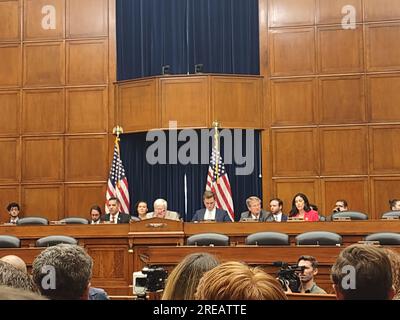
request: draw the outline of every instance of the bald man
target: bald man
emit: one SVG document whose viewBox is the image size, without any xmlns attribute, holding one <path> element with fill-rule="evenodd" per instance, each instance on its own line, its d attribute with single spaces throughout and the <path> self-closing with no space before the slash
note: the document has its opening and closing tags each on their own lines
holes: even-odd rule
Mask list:
<svg viewBox="0 0 400 320">
<path fill-rule="evenodd" d="M 27 268 L 25 263 L 20 257 L 13 255 L 8 255 L 1 258 L 0 259 L 0 260 L 10 264 L 17 268 L 18 269 L 26 273 L 27 273 Z"/>
</svg>

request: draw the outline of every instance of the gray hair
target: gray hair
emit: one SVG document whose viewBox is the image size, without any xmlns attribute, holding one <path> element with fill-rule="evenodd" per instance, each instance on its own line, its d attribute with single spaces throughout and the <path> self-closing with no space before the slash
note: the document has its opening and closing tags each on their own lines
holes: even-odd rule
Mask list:
<svg viewBox="0 0 400 320">
<path fill-rule="evenodd" d="M 33 292 L 38 292 L 37 288 L 31 277 L 26 273 L 18 269 L 9 263 L 8 262 L 0 261 L 0 285 L 6 286 Z"/>
<path fill-rule="evenodd" d="M 93 259 L 87 254 L 83 248 L 77 245 L 64 244 L 60 244 L 56 246 L 49 247 L 40 253 L 34 261 L 32 267 L 32 271 L 33 279 L 38 287 L 42 294 L 52 299 L 59 299 L 72 300 L 81 298 L 89 284 L 92 275 Z M 50 275 L 42 269 L 45 267 L 50 267 L 54 268 L 55 276 L 55 287 L 43 288 L 42 281 Z"/>
<path fill-rule="evenodd" d="M 261 203 L 261 199 L 257 198 L 259 197 L 254 196 L 250 196 L 250 197 L 246 199 L 246 203 L 247 207 L 249 207 L 251 202 L 256 201 L 260 203 Z"/>
<path fill-rule="evenodd" d="M 155 199 L 153 206 L 153 207 L 161 205 L 165 208 L 166 211 L 167 209 L 167 201 L 161 198 L 160 198 L 156 200 Z"/>
</svg>

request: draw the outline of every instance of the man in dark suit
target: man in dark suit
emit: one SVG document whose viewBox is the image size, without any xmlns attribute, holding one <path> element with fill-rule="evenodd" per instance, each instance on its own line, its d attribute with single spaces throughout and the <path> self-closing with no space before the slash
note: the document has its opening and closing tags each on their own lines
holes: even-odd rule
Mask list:
<svg viewBox="0 0 400 320">
<path fill-rule="evenodd" d="M 197 210 L 195 214 L 192 219 L 192 222 L 197 221 L 206 221 L 227 222 L 232 222 L 227 211 L 217 208 L 216 207 L 216 202 L 214 193 L 210 191 L 205 191 L 203 195 L 203 202 L 206 208 L 201 209 Z"/>
<path fill-rule="evenodd" d="M 103 220 L 109 222 L 113 224 L 120 223 L 129 223 L 130 219 L 130 215 L 125 213 L 120 212 L 120 201 L 115 197 L 111 197 L 108 201 L 108 209 L 110 213 L 105 215 L 105 216 Z"/>
<path fill-rule="evenodd" d="M 266 222 L 268 217 L 271 214 L 261 208 L 261 201 L 258 197 L 254 196 L 250 197 L 246 199 L 246 204 L 248 209 L 249 210 L 242 213 L 241 214 L 240 221 L 252 220 L 262 222 Z"/>
<path fill-rule="evenodd" d="M 278 198 L 274 198 L 270 200 L 270 213 L 266 221 L 269 222 L 285 222 L 288 220 L 288 216 L 282 213 L 283 203 L 284 202 L 280 199 Z"/>
</svg>

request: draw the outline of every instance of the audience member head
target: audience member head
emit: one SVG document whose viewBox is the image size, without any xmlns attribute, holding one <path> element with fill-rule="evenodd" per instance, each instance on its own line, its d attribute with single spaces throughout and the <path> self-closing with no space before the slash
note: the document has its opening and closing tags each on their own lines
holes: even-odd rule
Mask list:
<svg viewBox="0 0 400 320">
<path fill-rule="evenodd" d="M 97 205 L 95 205 L 90 208 L 91 221 L 94 222 L 96 222 L 100 220 L 102 213 L 101 208 Z"/>
<path fill-rule="evenodd" d="M 348 205 L 347 201 L 343 199 L 340 199 L 336 201 L 335 206 L 333 210 L 333 214 L 334 213 L 345 211 L 348 211 Z"/>
<path fill-rule="evenodd" d="M 25 262 L 19 257 L 15 255 L 7 255 L 0 258 L 0 260 L 8 263 L 12 265 L 18 269 L 25 273 L 27 273 L 27 267 Z"/>
<path fill-rule="evenodd" d="M 116 215 L 120 210 L 120 203 L 119 199 L 115 197 L 112 197 L 108 199 L 107 203 L 108 209 L 111 215 Z"/>
<path fill-rule="evenodd" d="M 48 300 L 48 299 L 40 295 L 39 293 L 33 292 L 18 288 L 14 288 L 6 286 L 1 285 L 0 288 L 0 300 Z"/>
<path fill-rule="evenodd" d="M 12 202 L 7 205 L 7 210 L 12 219 L 14 219 L 18 217 L 20 212 L 20 207 L 18 203 Z"/>
<path fill-rule="evenodd" d="M 215 196 L 213 192 L 211 191 L 206 190 L 203 194 L 203 201 L 204 205 L 208 211 L 212 211 L 214 209 L 215 205 Z"/>
<path fill-rule="evenodd" d="M 154 209 L 154 217 L 157 217 L 164 218 L 166 214 L 167 210 L 167 205 L 168 205 L 166 200 L 160 198 L 160 199 L 155 200 L 153 205 Z"/>
<path fill-rule="evenodd" d="M 392 272 L 392 283 L 394 291 L 394 295 L 393 299 L 398 300 L 400 300 L 400 255 L 396 252 L 390 249 L 389 249 L 384 248 L 386 254 L 387 254 L 391 264 Z"/>
<path fill-rule="evenodd" d="M 290 212 L 290 216 L 294 216 L 303 211 L 308 212 L 311 210 L 310 206 L 309 201 L 306 195 L 301 193 L 297 193 L 294 197 L 292 201 L 292 208 Z"/>
<path fill-rule="evenodd" d="M 201 279 L 197 288 L 195 296 L 196 300 L 286 300 L 287 298 L 279 282 L 274 278 L 266 273 L 259 267 L 253 268 L 239 262 L 230 261 L 222 264 L 205 273 Z"/>
<path fill-rule="evenodd" d="M 85 252 L 83 248 L 77 245 L 63 244 L 48 247 L 37 256 L 33 263 L 32 270 L 33 279 L 38 287 L 42 294 L 53 300 L 69 300 L 88 299 L 88 293 L 92 271 L 93 262 L 91 257 Z"/>
<path fill-rule="evenodd" d="M 332 268 L 331 273 L 331 278 L 333 283 L 337 298 L 341 300 L 383 300 L 392 299 L 394 293 L 392 285 L 392 269 L 390 261 L 384 249 L 370 245 L 354 244 L 342 250 Z"/>
<path fill-rule="evenodd" d="M 18 269 L 14 266 L 4 261 L 0 261 L 0 285 L 21 289 L 33 292 L 37 292 L 37 288 L 31 277 L 27 273 L 22 271 Z"/>
<path fill-rule="evenodd" d="M 396 199 L 391 199 L 390 201 L 389 199 L 390 210 L 395 211 L 400 211 L 400 200 Z"/>
<path fill-rule="evenodd" d="M 200 279 L 203 275 L 206 272 L 217 266 L 219 262 L 214 256 L 207 253 L 194 253 L 185 257 L 172 271 L 168 277 L 162 299 L 165 300 L 194 300 L 194 295 Z"/>
<path fill-rule="evenodd" d="M 261 208 L 261 199 L 255 196 L 252 196 L 246 199 L 246 204 L 249 211 L 252 215 L 257 216 L 259 215 L 262 209 Z"/>
<path fill-rule="evenodd" d="M 276 215 L 280 213 L 282 211 L 283 207 L 283 201 L 281 199 L 277 198 L 272 198 L 270 201 L 270 209 L 271 213 Z"/>
<path fill-rule="evenodd" d="M 148 211 L 148 207 L 147 202 L 143 201 L 144 200 L 139 200 L 135 205 L 135 210 L 134 208 L 135 215 L 141 219 L 145 219 L 146 215 Z"/>
</svg>

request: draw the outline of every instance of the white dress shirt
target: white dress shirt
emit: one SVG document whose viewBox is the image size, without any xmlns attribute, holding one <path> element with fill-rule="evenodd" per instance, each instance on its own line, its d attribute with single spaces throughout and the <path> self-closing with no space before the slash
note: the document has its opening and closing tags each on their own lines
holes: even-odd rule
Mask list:
<svg viewBox="0 0 400 320">
<path fill-rule="evenodd" d="M 216 211 L 216 207 L 214 207 L 212 211 L 210 211 L 207 209 L 205 210 L 204 219 L 205 220 L 215 220 Z"/>
<path fill-rule="evenodd" d="M 273 213 L 274 221 L 279 222 L 281 222 L 282 218 L 282 212 L 280 212 L 280 213 L 276 215 L 274 214 Z"/>
</svg>

